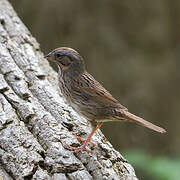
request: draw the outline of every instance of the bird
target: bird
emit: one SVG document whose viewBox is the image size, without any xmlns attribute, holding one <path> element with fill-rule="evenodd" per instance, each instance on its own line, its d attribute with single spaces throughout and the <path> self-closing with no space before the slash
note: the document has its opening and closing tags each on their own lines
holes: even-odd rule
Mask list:
<svg viewBox="0 0 180 180">
<path fill-rule="evenodd" d="M 72 150 L 77 152 L 84 150 L 90 152 L 92 151 L 87 147 L 89 143 L 95 145 L 91 140 L 92 137 L 95 133 L 102 125 L 105 122 L 115 121 L 122 122 L 132 122 L 148 128 L 160 133 L 165 133 L 166 130 L 147 121 L 142 118 L 130 113 L 126 107 L 122 105 L 90 74 L 86 70 L 85 63 L 83 57 L 75 50 L 71 48 L 67 47 L 61 47 L 53 50 L 43 57 L 48 60 L 56 63 L 58 67 L 58 73 L 59 87 L 63 96 L 64 96 L 70 106 L 78 113 L 83 116 L 92 123 L 93 129 L 86 139 L 81 138 L 74 133 L 72 134 L 78 139 L 76 140 L 82 141 L 82 145 L 79 147 L 67 146 Z"/>
</svg>

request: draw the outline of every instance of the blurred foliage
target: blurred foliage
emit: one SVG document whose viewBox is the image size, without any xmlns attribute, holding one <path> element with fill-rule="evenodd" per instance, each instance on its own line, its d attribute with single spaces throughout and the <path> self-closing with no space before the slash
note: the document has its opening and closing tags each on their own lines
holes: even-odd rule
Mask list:
<svg viewBox="0 0 180 180">
<path fill-rule="evenodd" d="M 84 0 L 40 0 L 36 1 L 18 0 L 10 0 L 22 20 L 41 45 L 42 50 L 46 53 L 55 48 L 61 46 L 68 46 L 74 48 L 80 52 L 84 58 L 89 72 L 98 80 L 124 105 L 132 112 L 150 121 L 167 129 L 168 133 L 165 135 L 159 134 L 147 129 L 132 124 L 112 122 L 113 123 L 104 123 L 103 130 L 107 137 L 117 150 L 121 151 L 127 149 L 137 148 L 142 148 L 152 153 L 156 153 L 162 155 L 174 155 L 180 153 L 180 119 L 180 73 L 179 69 L 180 65 L 180 0 L 160 0 L 156 1 L 124 0 L 100 0 L 96 1 Z"/>
<path fill-rule="evenodd" d="M 139 179 L 154 180 L 178 180 L 180 177 L 180 157 L 176 158 L 170 158 L 159 156 L 155 156 L 151 155 L 148 153 L 141 150 L 134 150 L 124 153 L 124 155 L 133 166 L 135 167 L 137 176 Z"/>
</svg>

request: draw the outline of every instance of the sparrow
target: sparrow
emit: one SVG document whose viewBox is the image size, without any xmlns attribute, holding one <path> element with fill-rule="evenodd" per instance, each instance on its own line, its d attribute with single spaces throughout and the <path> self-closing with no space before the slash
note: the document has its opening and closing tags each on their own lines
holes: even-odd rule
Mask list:
<svg viewBox="0 0 180 180">
<path fill-rule="evenodd" d="M 87 147 L 88 143 L 94 144 L 91 139 L 95 132 L 102 126 L 103 122 L 115 121 L 122 122 L 133 122 L 153 130 L 160 133 L 165 133 L 166 130 L 151 123 L 129 112 L 127 108 L 122 105 L 91 75 L 86 71 L 85 65 L 84 61 L 82 57 L 78 52 L 71 48 L 65 47 L 61 47 L 52 51 L 43 57 L 47 59 L 56 63 L 58 67 L 58 72 L 59 86 L 62 93 L 65 98 L 75 111 L 84 116 L 87 120 L 91 122 L 94 128 L 87 138 L 85 139 L 82 138 L 73 133 L 78 140 L 84 143 L 79 147 L 75 147 L 69 146 L 70 149 L 76 151 L 80 151 L 84 150 L 89 152 L 90 151 Z"/>
</svg>

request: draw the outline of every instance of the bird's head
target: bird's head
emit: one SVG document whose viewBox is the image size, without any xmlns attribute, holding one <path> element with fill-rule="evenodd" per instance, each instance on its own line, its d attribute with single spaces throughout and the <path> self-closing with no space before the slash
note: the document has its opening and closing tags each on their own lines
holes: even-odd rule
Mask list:
<svg viewBox="0 0 180 180">
<path fill-rule="evenodd" d="M 49 60 L 54 62 L 58 65 L 59 69 L 61 72 L 61 74 L 67 72 L 67 73 L 71 73 L 73 75 L 77 75 L 85 71 L 84 63 L 83 59 L 78 52 L 71 48 L 65 47 L 60 47 L 62 48 L 58 48 L 52 51 L 46 55 L 44 57 Z"/>
</svg>

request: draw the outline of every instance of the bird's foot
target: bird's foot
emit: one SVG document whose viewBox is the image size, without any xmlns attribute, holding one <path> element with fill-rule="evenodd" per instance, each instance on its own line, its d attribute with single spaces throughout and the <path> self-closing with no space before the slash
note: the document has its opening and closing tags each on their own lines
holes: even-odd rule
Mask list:
<svg viewBox="0 0 180 180">
<path fill-rule="evenodd" d="M 74 133 L 73 134 L 76 138 L 77 140 L 83 142 L 83 143 L 84 144 L 79 147 L 73 147 L 69 145 L 68 146 L 69 149 L 75 151 L 75 152 L 79 152 L 83 150 L 87 151 L 88 152 L 93 152 L 91 150 L 87 148 L 88 143 L 89 143 L 94 146 L 96 146 L 96 144 L 91 141 L 91 138 L 84 139 L 80 137 Z"/>
<path fill-rule="evenodd" d="M 87 143 L 84 143 L 82 146 L 78 147 L 73 147 L 69 145 L 68 146 L 69 149 L 73 151 L 77 152 L 84 151 L 82 150 L 89 152 L 93 152 L 85 146 L 87 146 Z"/>
<path fill-rule="evenodd" d="M 84 139 L 80 137 L 73 132 L 72 134 L 75 136 L 78 141 L 84 142 L 84 145 L 86 142 L 86 144 L 90 143 L 91 145 L 96 146 L 96 144 L 91 141 L 91 139 L 86 138 L 88 139 Z"/>
</svg>

